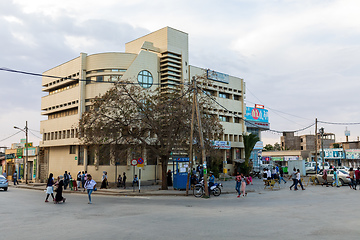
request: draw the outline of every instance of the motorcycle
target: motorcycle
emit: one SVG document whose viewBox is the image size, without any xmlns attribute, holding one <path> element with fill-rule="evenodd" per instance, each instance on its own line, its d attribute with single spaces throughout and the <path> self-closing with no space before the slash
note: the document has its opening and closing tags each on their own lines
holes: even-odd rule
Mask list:
<svg viewBox="0 0 360 240">
<path fill-rule="evenodd" d="M 196 184 L 193 189 L 193 195 L 198 198 L 203 196 L 205 192 L 205 190 L 204 181 L 202 180 L 201 179 L 200 183 Z M 215 183 L 214 185 L 210 187 L 210 189 L 211 193 L 215 196 L 219 196 L 221 193 L 221 188 L 224 186 L 220 183 Z"/>
</svg>

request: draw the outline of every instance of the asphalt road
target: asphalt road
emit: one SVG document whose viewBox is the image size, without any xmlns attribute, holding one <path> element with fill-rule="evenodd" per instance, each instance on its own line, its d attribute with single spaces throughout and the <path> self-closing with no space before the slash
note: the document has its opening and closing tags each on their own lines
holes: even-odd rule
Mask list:
<svg viewBox="0 0 360 240">
<path fill-rule="evenodd" d="M 289 191 L 288 187 L 275 191 L 250 192 L 247 197 L 238 199 L 235 194 L 226 194 L 208 199 L 197 199 L 192 196 L 187 197 L 175 196 L 155 196 L 141 197 L 109 196 L 93 195 L 93 205 L 87 204 L 87 196 L 79 194 L 69 194 L 65 196 L 67 200 L 65 204 L 45 203 L 45 192 L 25 189 L 11 188 L 6 192 L 0 191 L 0 223 L 1 228 L 0 239 L 97 239 L 241 239 L 354 239 L 360 235 L 360 211 L 357 203 L 360 196 L 360 191 L 351 190 L 347 187 L 338 188 L 315 186 L 310 186 L 304 191 Z"/>
</svg>

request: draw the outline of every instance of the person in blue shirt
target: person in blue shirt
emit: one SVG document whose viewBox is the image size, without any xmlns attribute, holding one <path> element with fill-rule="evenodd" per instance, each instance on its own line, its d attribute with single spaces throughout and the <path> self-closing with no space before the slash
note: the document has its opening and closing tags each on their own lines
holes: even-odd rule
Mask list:
<svg viewBox="0 0 360 240">
<path fill-rule="evenodd" d="M 132 186 L 134 187 L 134 184 L 137 184 L 139 187 L 139 181 L 137 175 L 135 175 Z"/>
<path fill-rule="evenodd" d="M 211 189 L 210 189 L 215 183 L 215 178 L 213 174 L 214 173 L 210 171 L 209 176 L 209 184 L 208 182 L 209 186 L 209 197 L 211 194 Z"/>
</svg>

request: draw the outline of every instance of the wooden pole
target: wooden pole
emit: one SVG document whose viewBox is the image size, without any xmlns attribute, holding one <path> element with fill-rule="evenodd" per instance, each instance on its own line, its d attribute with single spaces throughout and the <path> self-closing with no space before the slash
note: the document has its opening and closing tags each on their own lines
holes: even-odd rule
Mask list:
<svg viewBox="0 0 360 240">
<path fill-rule="evenodd" d="M 194 124 L 195 106 L 195 98 L 196 93 L 194 92 L 193 93 L 192 111 L 191 126 L 190 138 L 189 145 L 190 143 L 189 152 L 189 167 L 187 180 L 186 191 L 186 196 L 188 196 L 189 187 L 190 177 L 192 171 L 193 163 L 193 138 Z M 195 81 L 194 80 L 192 81 L 193 89 L 192 88 L 193 92 L 195 89 Z"/>
<path fill-rule="evenodd" d="M 202 128 L 201 120 L 200 116 L 198 100 L 197 97 L 198 91 L 195 77 L 193 77 L 193 79 L 195 87 L 195 99 L 196 105 L 195 103 L 196 108 L 196 112 L 198 125 L 200 142 L 202 155 L 201 162 L 201 163 L 203 166 L 204 176 L 204 180 L 205 196 L 208 197 L 209 197 L 209 192 L 207 182 L 207 169 L 206 156 L 204 142 Z"/>
<path fill-rule="evenodd" d="M 315 161 L 316 165 L 315 168 L 315 172 L 317 175 L 317 143 L 318 139 L 317 126 L 317 117 L 315 120 Z"/>
</svg>

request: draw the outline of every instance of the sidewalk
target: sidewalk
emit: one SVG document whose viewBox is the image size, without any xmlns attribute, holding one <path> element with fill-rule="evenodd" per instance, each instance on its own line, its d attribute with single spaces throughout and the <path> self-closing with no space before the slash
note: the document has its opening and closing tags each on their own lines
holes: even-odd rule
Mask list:
<svg viewBox="0 0 360 240">
<path fill-rule="evenodd" d="M 131 187 L 131 183 L 128 183 L 129 187 L 125 189 L 121 188 L 115 188 L 103 189 L 97 188 L 98 190 L 92 193 L 95 194 L 107 195 L 120 196 L 186 196 L 186 190 L 176 190 L 172 188 L 174 187 L 169 187 L 169 190 L 160 190 L 161 185 L 156 185 L 150 184 L 145 182 L 141 187 L 140 192 L 137 185 L 134 189 Z M 215 181 L 223 184 L 222 193 L 223 194 L 232 194 L 236 195 L 235 186 L 235 182 L 234 178 L 230 178 L 229 180 L 225 181 Z M 270 191 L 265 189 L 264 188 L 264 184 L 262 179 L 255 178 L 257 179 L 253 179 L 253 185 L 247 185 L 246 192 L 259 192 Z M 44 191 L 46 187 L 46 183 L 30 183 L 27 185 L 24 183 L 20 183 L 20 185 L 16 185 L 16 189 L 17 188 L 30 189 L 35 190 Z M 64 192 L 64 194 L 86 194 L 86 190 L 80 189 L 80 191 L 72 191 L 68 187 Z M 281 184 L 281 190 L 286 189 L 287 191 L 290 183 L 288 180 L 287 184 Z M 193 190 L 189 190 L 189 196 L 193 194 Z M 10 188 L 14 188 L 15 186 L 10 183 L 9 186 Z"/>
</svg>

